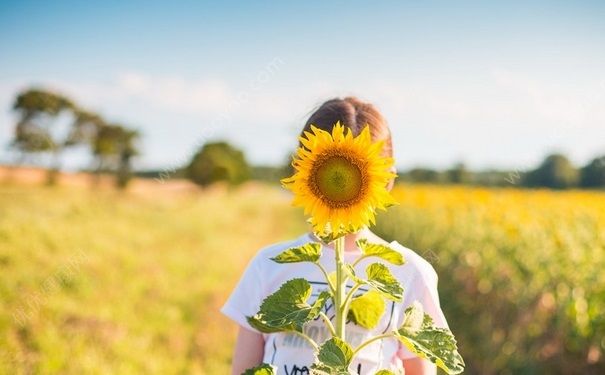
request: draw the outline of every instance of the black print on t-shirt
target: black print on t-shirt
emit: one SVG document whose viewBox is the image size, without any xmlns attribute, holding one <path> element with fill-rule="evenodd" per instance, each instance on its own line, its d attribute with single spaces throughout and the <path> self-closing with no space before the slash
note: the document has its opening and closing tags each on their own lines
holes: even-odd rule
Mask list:
<svg viewBox="0 0 605 375">
<path fill-rule="evenodd" d="M 284 370 L 286 374 L 287 375 L 308 375 L 310 374 L 309 370 L 307 366 L 304 366 L 300 368 L 296 365 L 293 365 L 292 369 L 289 373 L 288 369 L 288 365 L 284 365 Z"/>
<path fill-rule="evenodd" d="M 299 367 L 295 365 L 292 366 L 292 371 L 291 369 L 288 373 L 288 365 L 284 365 L 284 370 L 286 373 L 286 375 L 308 375 L 310 374 L 309 369 L 307 366 Z M 357 365 L 357 370 L 356 375 L 361 375 L 361 363 Z"/>
<path fill-rule="evenodd" d="M 287 375 L 307 375 L 311 374 L 307 366 L 300 367 L 300 369 L 297 365 L 293 365 L 293 366 L 290 372 L 288 370 L 288 366 L 284 364 L 284 370 L 286 374 Z M 356 374 L 360 375 L 362 366 L 361 364 L 358 364 L 356 372 Z"/>
</svg>

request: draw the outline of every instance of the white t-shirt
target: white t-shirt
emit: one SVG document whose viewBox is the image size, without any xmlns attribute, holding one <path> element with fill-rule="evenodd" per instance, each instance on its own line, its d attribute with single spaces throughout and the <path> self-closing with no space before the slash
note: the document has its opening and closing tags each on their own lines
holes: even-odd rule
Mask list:
<svg viewBox="0 0 605 375">
<path fill-rule="evenodd" d="M 277 290 L 285 281 L 295 278 L 304 278 L 309 281 L 313 288 L 313 293 L 308 302 L 312 304 L 321 291 L 328 289 L 323 275 L 315 264 L 307 263 L 279 264 L 269 259 L 290 248 L 314 241 L 310 234 L 304 234 L 296 239 L 267 247 L 258 252 L 250 262 L 236 287 L 220 311 L 245 328 L 258 332 L 248 324 L 246 317 L 257 313 L 263 299 Z M 404 311 L 414 300 L 419 301 L 438 327 L 448 327 L 440 306 L 437 288 L 437 275 L 430 263 L 411 250 L 394 241 L 389 245 L 403 254 L 406 263 L 401 266 L 393 265 L 376 257 L 370 257 L 361 261 L 355 268 L 358 275 L 365 276 L 365 267 L 374 262 L 380 262 L 386 265 L 400 282 L 404 289 L 404 298 L 402 302 L 386 301 L 385 312 L 379 324 L 370 331 L 349 321 L 346 326 L 346 339 L 354 348 L 368 338 L 396 329 L 401 325 Z M 263 334 L 265 341 L 263 362 L 276 365 L 278 375 L 301 375 L 310 373 L 310 366 L 314 360 L 313 350 L 305 340 L 293 333 L 279 333 Z M 374 342 L 362 350 L 355 358 L 350 366 L 350 371 L 354 374 L 372 374 L 381 369 L 389 369 L 395 373 L 403 368 L 400 358 L 407 359 L 417 357 L 404 347 L 394 337 Z M 322 319 L 319 317 L 305 325 L 304 332 L 320 344 L 331 336 Z M 335 257 L 334 250 L 324 245 L 320 262 L 330 274 L 335 268 Z M 345 261 L 351 263 L 362 254 L 358 251 L 345 251 Z M 327 301 L 324 311 L 334 321 L 334 313 L 331 300 Z M 358 290 L 359 296 L 369 289 L 363 287 Z"/>
</svg>

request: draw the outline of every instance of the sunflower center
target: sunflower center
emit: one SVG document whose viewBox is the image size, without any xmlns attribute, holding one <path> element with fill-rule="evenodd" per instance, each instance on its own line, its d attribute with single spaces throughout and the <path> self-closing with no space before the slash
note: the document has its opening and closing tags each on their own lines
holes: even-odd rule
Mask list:
<svg viewBox="0 0 605 375">
<path fill-rule="evenodd" d="M 320 195 L 324 197 L 331 206 L 342 206 L 342 203 L 358 200 L 363 189 L 364 183 L 363 175 L 359 166 L 352 160 L 340 155 L 329 155 L 324 159 L 320 158 L 319 163 L 317 163 L 314 173 L 314 187 Z"/>
</svg>

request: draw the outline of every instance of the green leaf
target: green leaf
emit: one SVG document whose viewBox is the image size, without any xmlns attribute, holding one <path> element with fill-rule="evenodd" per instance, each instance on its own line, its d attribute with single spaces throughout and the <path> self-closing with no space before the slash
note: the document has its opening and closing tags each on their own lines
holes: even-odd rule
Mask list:
<svg viewBox="0 0 605 375">
<path fill-rule="evenodd" d="M 421 357 L 429 360 L 449 374 L 458 374 L 463 371 L 465 365 L 463 359 L 458 351 L 456 340 L 449 329 L 436 327 L 432 319 L 428 314 L 424 314 L 419 304 L 415 304 L 405 310 L 404 322 L 401 327 L 395 332 L 395 336 L 411 351 Z M 422 323 L 418 326 L 419 318 L 419 314 L 423 314 Z"/>
<path fill-rule="evenodd" d="M 313 375 L 350 375 L 350 371 L 339 370 L 335 370 L 327 366 L 320 364 L 312 364 L 310 374 Z"/>
<path fill-rule="evenodd" d="M 381 294 L 375 290 L 371 290 L 359 297 L 355 298 L 351 301 L 348 317 L 351 321 L 360 326 L 369 329 L 374 328 L 380 320 L 385 310 L 385 302 Z"/>
<path fill-rule="evenodd" d="M 411 335 L 416 334 L 422 327 L 424 320 L 424 310 L 422 306 L 418 301 L 414 301 L 412 305 L 406 309 L 404 315 L 404 319 L 400 328 L 399 327 L 400 332 L 402 330 Z"/>
<path fill-rule="evenodd" d="M 315 319 L 320 313 L 324 307 L 325 304 L 327 300 L 331 298 L 331 294 L 327 291 L 322 291 L 319 295 L 309 311 L 309 316 L 313 318 L 310 319 Z"/>
<path fill-rule="evenodd" d="M 315 232 L 314 235 L 324 243 L 329 244 L 333 242 L 337 239 L 344 236 L 350 232 L 345 231 L 341 231 L 335 232 L 328 231 L 324 234 Z"/>
<path fill-rule="evenodd" d="M 399 282 L 392 274 L 386 266 L 380 263 L 373 263 L 366 268 L 367 280 L 367 284 L 373 287 L 381 293 L 388 299 L 398 302 L 402 301 L 403 297 L 403 289 Z"/>
<path fill-rule="evenodd" d="M 272 365 L 264 363 L 256 367 L 245 370 L 241 375 L 274 375 L 278 372 L 277 371 L 276 367 Z"/>
<path fill-rule="evenodd" d="M 320 373 L 324 372 L 330 374 L 349 374 L 348 367 L 353 357 L 353 349 L 344 341 L 337 337 L 332 337 L 321 345 L 317 354 L 317 362 L 312 365 L 313 369 Z"/>
<path fill-rule="evenodd" d="M 269 333 L 285 331 L 292 331 L 303 332 L 303 327 L 305 323 L 316 318 L 323 308 L 327 299 L 330 298 L 330 294 L 325 291 L 320 294 L 312 306 L 307 303 L 312 292 L 312 288 L 308 281 L 301 278 L 297 278 L 286 282 L 275 292 L 264 299 L 260 307 L 260 311 L 256 315 L 247 317 L 249 324 L 260 331 L 265 333 Z"/>
<path fill-rule="evenodd" d="M 386 245 L 380 244 L 370 243 L 365 239 L 360 239 L 355 242 L 362 252 L 364 257 L 376 256 L 395 265 L 403 265 L 405 262 L 403 255 L 399 252 L 393 249 Z"/>
<path fill-rule="evenodd" d="M 367 284 L 367 281 L 358 277 L 356 274 L 355 270 L 351 264 L 344 264 L 344 268 L 343 268 L 348 277 L 355 282 L 361 284 Z"/>
<path fill-rule="evenodd" d="M 278 263 L 287 263 L 306 262 L 310 262 L 317 263 L 322 255 L 322 248 L 321 244 L 315 242 L 311 242 L 301 246 L 288 249 L 284 251 L 275 257 L 271 258 L 270 259 Z"/>
<path fill-rule="evenodd" d="M 375 373 L 375 375 L 396 375 L 396 374 L 389 370 L 382 369 Z"/>
</svg>

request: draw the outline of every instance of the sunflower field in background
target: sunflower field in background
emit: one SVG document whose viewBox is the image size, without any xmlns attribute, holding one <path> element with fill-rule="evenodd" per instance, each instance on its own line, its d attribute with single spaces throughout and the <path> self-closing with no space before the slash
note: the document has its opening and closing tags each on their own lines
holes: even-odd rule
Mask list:
<svg viewBox="0 0 605 375">
<path fill-rule="evenodd" d="M 432 264 L 438 272 L 441 303 L 453 332 L 459 340 L 460 350 L 467 360 L 467 372 L 481 374 L 604 374 L 605 367 L 605 194 L 601 192 L 578 191 L 556 192 L 543 190 L 491 189 L 481 188 L 407 185 L 397 187 L 393 193 L 399 204 L 380 216 L 376 232 L 388 239 L 394 239 L 415 250 Z"/>
<path fill-rule="evenodd" d="M 248 183 L 233 189 L 217 187 L 179 191 L 174 180 L 137 190 L 138 180 L 125 194 L 106 189 L 93 191 L 85 187 L 47 187 L 0 184 L 0 374 L 228 374 L 237 327 L 218 312 L 249 260 L 263 246 L 297 236 L 308 228 L 299 210 L 290 206 L 292 196 L 278 186 Z M 467 365 L 465 374 L 605 374 L 605 192 L 489 189 L 458 186 L 398 185 L 392 194 L 400 204 L 378 215 L 375 232 L 415 250 L 432 264 L 438 272 L 441 303 Z"/>
</svg>

